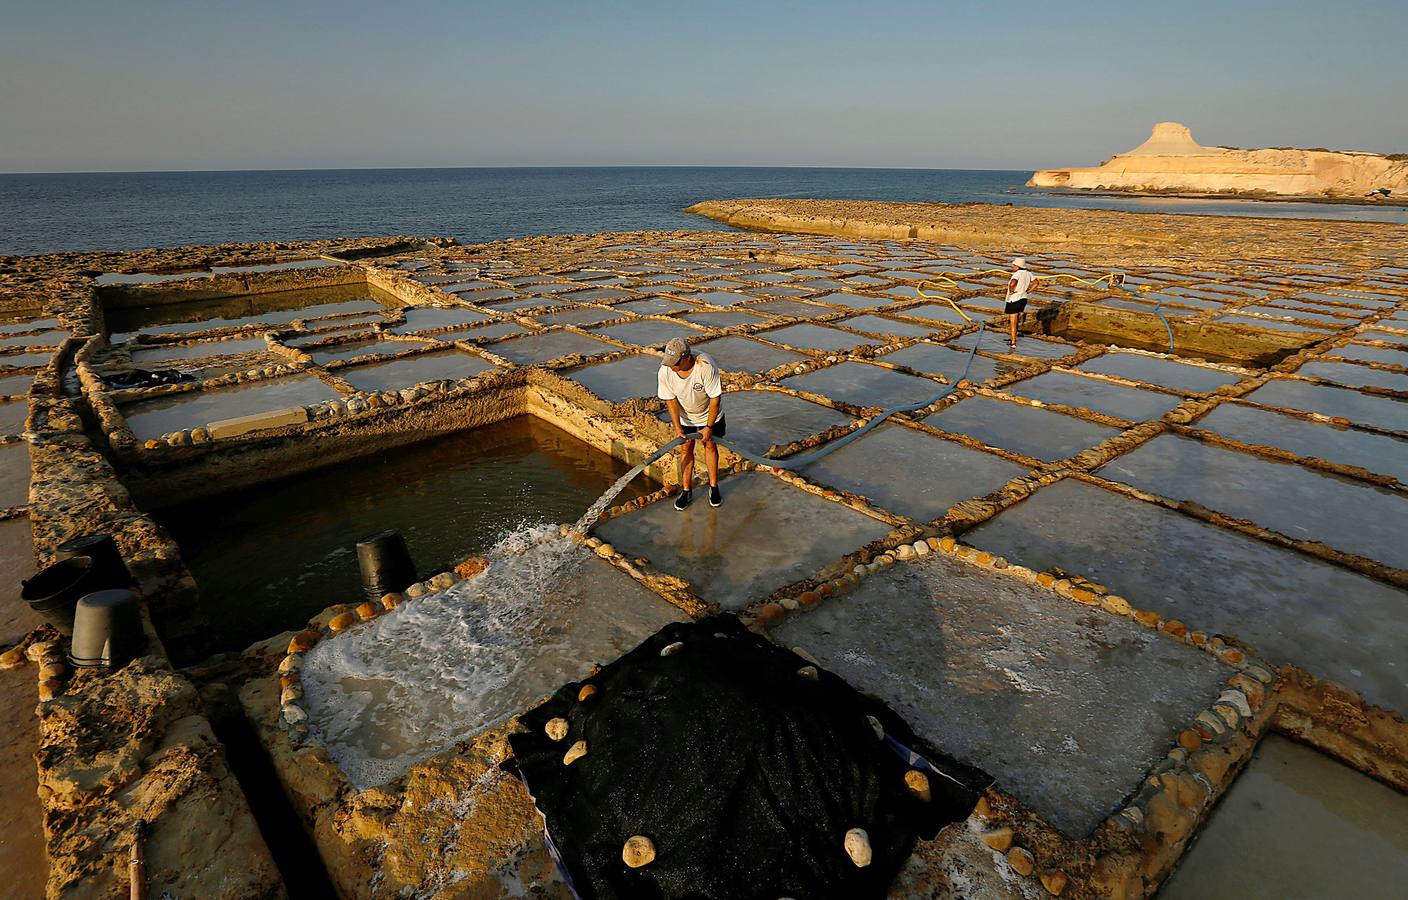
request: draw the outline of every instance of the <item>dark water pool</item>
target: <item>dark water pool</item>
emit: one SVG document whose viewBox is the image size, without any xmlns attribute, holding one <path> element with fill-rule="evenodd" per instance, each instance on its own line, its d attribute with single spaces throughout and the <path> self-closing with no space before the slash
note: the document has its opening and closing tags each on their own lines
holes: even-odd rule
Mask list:
<svg viewBox="0 0 1408 900">
<path fill-rule="evenodd" d="M 332 603 L 361 601 L 355 542 L 388 527 L 403 533 L 420 572 L 425 575 L 485 549 L 523 524 L 573 522 L 628 467 L 562 431 L 527 415 L 494 425 L 401 448 L 158 512 L 155 517 L 172 533 L 200 588 L 201 613 L 211 624 L 209 640 L 196 647 L 169 647 L 179 665 L 215 651 L 241 649 L 256 641 L 295 627 Z M 643 476 L 616 502 L 624 502 L 652 486 Z"/>
</svg>

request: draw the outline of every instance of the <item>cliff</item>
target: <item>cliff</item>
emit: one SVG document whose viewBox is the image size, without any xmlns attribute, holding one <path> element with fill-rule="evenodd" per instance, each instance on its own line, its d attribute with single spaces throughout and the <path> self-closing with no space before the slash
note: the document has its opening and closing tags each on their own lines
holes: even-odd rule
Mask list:
<svg viewBox="0 0 1408 900">
<path fill-rule="evenodd" d="M 1148 141 L 1131 151 L 1116 155 L 1097 167 L 1040 170 L 1033 175 L 1027 186 L 1053 188 L 1202 193 L 1235 193 L 1325 197 L 1360 197 L 1370 192 L 1388 188 L 1394 195 L 1408 194 L 1408 161 L 1371 153 L 1320 150 L 1274 149 L 1243 150 L 1201 146 L 1192 137 L 1189 128 L 1177 123 L 1168 122 L 1156 124 Z"/>
</svg>

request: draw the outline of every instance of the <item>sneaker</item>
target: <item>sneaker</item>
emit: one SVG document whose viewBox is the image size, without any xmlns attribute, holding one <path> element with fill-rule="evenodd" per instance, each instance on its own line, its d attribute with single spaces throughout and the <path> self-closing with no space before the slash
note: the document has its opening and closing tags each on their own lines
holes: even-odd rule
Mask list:
<svg viewBox="0 0 1408 900">
<path fill-rule="evenodd" d="M 689 490 L 683 490 L 678 495 L 674 503 L 675 509 L 682 511 L 688 507 L 692 499 L 692 492 Z"/>
<path fill-rule="evenodd" d="M 709 503 L 711 507 L 719 507 L 722 502 L 721 492 L 716 485 L 711 485 L 709 491 Z"/>
</svg>

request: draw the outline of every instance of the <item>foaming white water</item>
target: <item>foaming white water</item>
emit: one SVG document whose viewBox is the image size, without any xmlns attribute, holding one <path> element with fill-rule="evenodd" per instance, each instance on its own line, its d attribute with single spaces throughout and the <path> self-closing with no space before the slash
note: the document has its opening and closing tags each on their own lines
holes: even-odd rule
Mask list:
<svg viewBox="0 0 1408 900">
<path fill-rule="evenodd" d="M 510 534 L 489 553 L 490 569 L 449 589 L 408 602 L 379 618 L 321 643 L 308 654 L 301 676 L 311 727 L 355 787 L 363 789 L 391 781 L 414 763 L 498 723 L 568 681 L 584 678 L 593 663 L 610 661 L 665 623 L 679 618 L 679 612 L 551 526 L 538 526 Z"/>
</svg>

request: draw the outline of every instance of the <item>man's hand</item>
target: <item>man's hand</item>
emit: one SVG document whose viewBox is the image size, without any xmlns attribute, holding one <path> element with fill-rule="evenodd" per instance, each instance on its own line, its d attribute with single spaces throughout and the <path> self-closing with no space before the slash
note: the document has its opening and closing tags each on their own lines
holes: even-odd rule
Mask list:
<svg viewBox="0 0 1408 900">
<path fill-rule="evenodd" d="M 704 426 L 701 432 L 701 437 L 704 442 L 709 442 L 712 438 L 712 426 Z"/>
<path fill-rule="evenodd" d="M 681 438 L 681 439 L 685 437 L 685 431 L 681 424 L 677 422 L 675 425 L 675 431 L 677 438 Z"/>
</svg>

